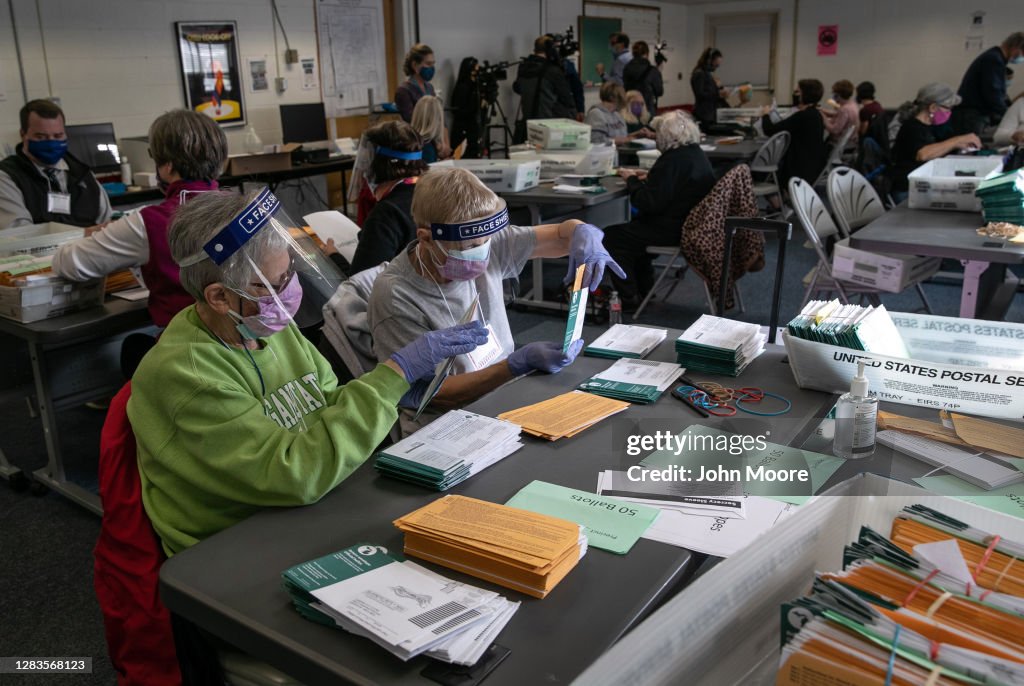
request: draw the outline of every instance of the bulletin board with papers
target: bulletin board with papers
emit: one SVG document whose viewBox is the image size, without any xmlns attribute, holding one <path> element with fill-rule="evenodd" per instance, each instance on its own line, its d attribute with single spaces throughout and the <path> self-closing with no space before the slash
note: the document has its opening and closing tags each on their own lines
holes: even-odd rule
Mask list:
<svg viewBox="0 0 1024 686">
<path fill-rule="evenodd" d="M 368 89 L 373 88 L 377 102 L 389 99 L 388 86 L 383 0 L 317 0 L 316 7 L 322 90 L 327 117 L 346 116 L 351 109 L 367 107 L 368 103 Z"/>
</svg>

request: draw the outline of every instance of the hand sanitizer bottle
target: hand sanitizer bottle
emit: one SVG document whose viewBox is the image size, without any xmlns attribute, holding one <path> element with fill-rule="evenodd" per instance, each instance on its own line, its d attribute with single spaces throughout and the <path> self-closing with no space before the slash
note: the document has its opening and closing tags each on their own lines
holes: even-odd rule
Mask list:
<svg viewBox="0 0 1024 686">
<path fill-rule="evenodd" d="M 855 459 L 869 457 L 875 450 L 875 441 L 878 400 L 868 395 L 868 382 L 864 374 L 864 361 L 860 360 L 858 364 L 857 374 L 852 381 L 850 391 L 839 398 L 835 413 L 835 434 L 833 451 L 836 456 L 847 459 Z"/>
</svg>

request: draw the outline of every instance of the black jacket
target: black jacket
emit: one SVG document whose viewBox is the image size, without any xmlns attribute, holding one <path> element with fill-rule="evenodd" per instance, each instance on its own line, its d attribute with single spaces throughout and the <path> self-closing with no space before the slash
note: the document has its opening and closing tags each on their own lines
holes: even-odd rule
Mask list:
<svg viewBox="0 0 1024 686">
<path fill-rule="evenodd" d="M 789 131 L 791 138 L 789 147 L 780 167 L 780 182 L 784 184 L 793 176 L 797 176 L 812 184 L 825 165 L 828 154 L 828 148 L 825 142 L 825 129 L 822 115 L 814 106 L 802 110 L 798 110 L 777 123 L 773 123 L 768 115 L 762 116 L 762 127 L 765 135 L 771 136 L 781 131 Z"/>
<path fill-rule="evenodd" d="M 69 154 L 65 155 L 64 159 L 68 166 L 67 175 L 67 189 L 70 195 L 71 214 L 67 215 L 48 212 L 48 194 L 51 190 L 49 180 L 39 173 L 32 161 L 23 153 L 22 144 L 17 144 L 16 153 L 0 161 L 0 170 L 6 173 L 21 191 L 27 211 L 31 214 L 33 223 L 58 222 L 83 227 L 94 226 L 100 214 L 102 189 L 87 165 L 79 161 Z"/>
<path fill-rule="evenodd" d="M 714 79 L 713 73 L 705 69 L 699 69 L 691 74 L 691 87 L 693 91 L 695 100 L 693 116 L 702 124 L 711 124 L 716 122 L 716 113 L 719 97 L 719 88 Z"/>
<path fill-rule="evenodd" d="M 574 99 L 565 73 L 561 66 L 536 55 L 530 55 L 519 66 L 516 80 L 513 85 L 513 90 L 521 96 L 521 104 L 522 118 L 526 120 L 550 118 L 576 118 L 576 109 Z"/>
<path fill-rule="evenodd" d="M 624 86 L 625 90 L 637 90 L 643 95 L 647 110 L 653 116 L 656 111 L 657 101 L 664 93 L 663 79 L 660 71 L 645 58 L 634 57 L 625 67 L 623 73 Z"/>
<path fill-rule="evenodd" d="M 387 196 L 376 204 L 366 220 L 358 236 L 358 243 L 349 273 L 354 274 L 391 260 L 416 238 L 416 226 L 411 216 L 411 206 L 416 184 L 398 183 Z"/>
<path fill-rule="evenodd" d="M 1000 47 L 993 47 L 980 54 L 970 65 L 964 75 L 958 91 L 962 99 L 960 107 L 975 110 L 987 115 L 993 120 L 1001 118 L 1007 109 L 1006 59 Z"/>
<path fill-rule="evenodd" d="M 683 223 L 692 208 L 709 193 L 715 182 L 715 177 L 710 163 L 698 144 L 691 144 L 667 151 L 659 157 L 649 172 L 645 182 L 631 176 L 627 181 L 631 204 L 638 210 L 637 220 L 658 230 L 677 231 L 681 235 Z"/>
</svg>

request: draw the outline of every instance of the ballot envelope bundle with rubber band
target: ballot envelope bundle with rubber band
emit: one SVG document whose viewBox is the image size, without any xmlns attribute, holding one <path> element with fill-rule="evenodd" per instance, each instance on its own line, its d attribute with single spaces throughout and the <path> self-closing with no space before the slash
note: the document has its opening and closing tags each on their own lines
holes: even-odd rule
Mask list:
<svg viewBox="0 0 1024 686">
<path fill-rule="evenodd" d="M 807 686 L 824 683 L 863 684 L 1024 684 L 1024 566 L 1018 560 L 1024 552 L 1024 540 L 1009 540 L 974 527 L 925 505 L 907 505 L 893 520 L 889 537 L 865 525 L 856 540 L 845 547 L 841 572 L 817 572 L 809 594 L 782 605 L 782 647 L 776 686 Z"/>
<path fill-rule="evenodd" d="M 291 597 L 295 609 L 305 618 L 367 638 L 402 660 L 423 654 L 444 662 L 466 665 L 475 665 L 520 606 L 496 593 L 448 579 L 410 561 L 400 561 L 381 546 L 363 543 L 292 567 L 282 573 L 284 587 Z"/>
<path fill-rule="evenodd" d="M 587 537 L 581 525 L 562 519 L 462 496 L 448 495 L 395 520 L 394 525 L 404 533 L 404 552 L 408 555 L 441 565 L 538 598 L 543 598 L 572 570 L 587 551 Z"/>
</svg>

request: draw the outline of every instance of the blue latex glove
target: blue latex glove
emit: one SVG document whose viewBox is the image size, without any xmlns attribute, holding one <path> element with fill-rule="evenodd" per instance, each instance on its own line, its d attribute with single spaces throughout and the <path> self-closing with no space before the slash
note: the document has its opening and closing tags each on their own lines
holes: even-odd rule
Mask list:
<svg viewBox="0 0 1024 686">
<path fill-rule="evenodd" d="M 430 380 L 426 379 L 422 379 L 413 383 L 410 388 L 400 400 L 398 404 L 399 407 L 417 410 L 430 384 Z"/>
<path fill-rule="evenodd" d="M 520 376 L 532 370 L 537 370 L 552 374 L 556 373 L 573 362 L 583 347 L 583 340 L 579 339 L 573 342 L 567 352 L 563 353 L 561 344 L 549 341 L 535 342 L 515 350 L 507 359 L 510 370 L 514 376 Z"/>
<path fill-rule="evenodd" d="M 625 280 L 626 274 L 623 270 L 612 258 L 603 245 L 604 232 L 592 224 L 580 224 L 575 227 L 572 235 L 568 257 L 569 261 L 569 268 L 564 283 L 568 284 L 574 281 L 576 271 L 581 263 L 586 265 L 582 282 L 582 287 L 589 287 L 591 291 L 596 290 L 601 283 L 606 266 L 621 278 Z"/>
<path fill-rule="evenodd" d="M 410 384 L 420 379 L 431 378 L 438 363 L 449 357 L 469 352 L 487 341 L 488 331 L 479 320 L 444 329 L 426 333 L 408 345 L 392 354 L 391 359 L 399 365 Z"/>
</svg>

